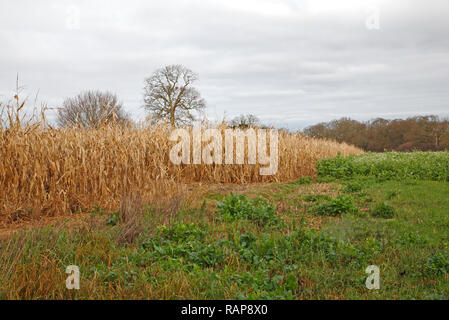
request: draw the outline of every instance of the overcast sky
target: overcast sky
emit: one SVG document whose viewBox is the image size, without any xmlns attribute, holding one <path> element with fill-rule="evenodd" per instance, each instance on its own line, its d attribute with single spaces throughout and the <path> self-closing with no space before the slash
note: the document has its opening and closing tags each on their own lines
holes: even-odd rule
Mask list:
<svg viewBox="0 0 449 320">
<path fill-rule="evenodd" d="M 39 99 L 56 108 L 66 98 L 88 89 L 110 90 L 117 93 L 135 119 L 143 119 L 145 114 L 142 108 L 143 80 L 156 69 L 169 64 L 182 64 L 199 74 L 198 88 L 208 104 L 207 113 L 210 119 L 230 118 L 242 113 L 256 114 L 266 123 L 294 129 L 344 116 L 362 120 L 378 117 L 392 118 L 428 114 L 449 115 L 449 1 L 445 0 L 308 0 L 174 0 L 128 1 L 96 0 L 79 1 L 49 0 L 1 0 L 0 8 L 0 101 L 10 99 L 17 73 L 31 95 L 39 91 Z M 376 10 L 380 9 L 378 26 Z"/>
</svg>

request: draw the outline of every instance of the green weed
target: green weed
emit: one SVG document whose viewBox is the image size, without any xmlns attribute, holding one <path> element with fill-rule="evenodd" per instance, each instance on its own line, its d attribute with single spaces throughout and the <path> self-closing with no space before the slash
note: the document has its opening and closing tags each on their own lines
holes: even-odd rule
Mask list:
<svg viewBox="0 0 449 320">
<path fill-rule="evenodd" d="M 370 215 L 373 217 L 375 217 L 389 219 L 393 218 L 395 215 L 395 209 L 393 206 L 389 205 L 386 203 L 382 203 L 377 205 L 370 211 Z"/>
<path fill-rule="evenodd" d="M 336 217 L 346 213 L 359 214 L 361 213 L 354 203 L 353 199 L 349 196 L 345 195 L 340 195 L 335 198 L 325 202 L 315 205 L 312 210 L 316 215 L 325 216 Z"/>
<path fill-rule="evenodd" d="M 279 218 L 276 214 L 276 207 L 268 202 L 264 199 L 260 198 L 252 200 L 248 199 L 245 195 L 231 194 L 218 204 L 216 214 L 221 217 L 225 221 L 231 221 L 245 219 L 256 222 L 261 225 L 274 225 L 279 223 Z"/>
</svg>

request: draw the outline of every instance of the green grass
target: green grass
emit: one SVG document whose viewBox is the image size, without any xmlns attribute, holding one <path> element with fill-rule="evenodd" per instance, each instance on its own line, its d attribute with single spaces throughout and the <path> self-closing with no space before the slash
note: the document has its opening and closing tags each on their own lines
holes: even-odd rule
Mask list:
<svg viewBox="0 0 449 320">
<path fill-rule="evenodd" d="M 360 214 L 359 208 L 354 204 L 354 200 L 350 196 L 346 195 L 340 195 L 335 198 L 316 205 L 313 208 L 314 213 L 321 216 L 328 216 L 333 217 L 340 216 L 343 214 L 348 213 L 358 215 Z"/>
<path fill-rule="evenodd" d="M 326 159 L 319 162 L 317 166 L 319 175 L 325 178 L 352 178 L 358 176 L 370 176 L 382 181 L 394 179 L 414 179 L 440 181 L 449 181 L 449 152 L 421 152 L 405 153 L 392 152 L 388 153 L 368 153 L 356 156 L 345 157 L 338 157 L 331 159 Z"/>
<path fill-rule="evenodd" d="M 241 194 L 211 192 L 198 202 L 199 206 L 185 205 L 172 219 L 164 220 L 150 207 L 145 208 L 138 239 L 130 244 L 117 241 L 123 229 L 118 218 L 118 212 L 109 213 L 95 207 L 87 224 L 73 227 L 58 226 L 21 232 L 8 241 L 0 242 L 0 298 L 5 299 L 363 299 L 449 299 L 449 185 L 444 179 L 422 180 L 417 172 L 406 179 L 390 179 L 381 169 L 391 173 L 392 167 L 372 164 L 378 159 L 398 159 L 396 154 L 377 155 L 369 154 L 355 158 L 324 161 L 329 168 L 331 162 L 371 163 L 373 175 L 347 170 L 348 176 L 334 174 L 334 169 L 320 169 L 323 175 L 316 181 L 301 179 L 296 182 L 251 187 Z M 69 265 L 78 265 L 81 271 L 81 288 L 78 292 L 65 289 L 65 268 Z M 375 264 L 381 269 L 381 290 L 369 291 L 365 286 L 365 267 Z M 406 155 L 403 162 L 408 166 L 413 155 Z M 317 181 L 328 177 L 336 175 L 324 184 Z"/>
<path fill-rule="evenodd" d="M 394 217 L 395 213 L 395 209 L 393 206 L 389 205 L 386 203 L 382 203 L 377 205 L 371 210 L 371 212 L 370 213 L 372 217 L 377 217 L 389 219 Z"/>
<path fill-rule="evenodd" d="M 261 197 L 253 200 L 248 199 L 247 196 L 231 194 L 217 205 L 218 209 L 215 213 L 223 219 L 221 220 L 228 222 L 241 219 L 253 221 L 261 225 L 275 225 L 279 223 L 279 218 L 276 214 L 276 208 Z"/>
</svg>

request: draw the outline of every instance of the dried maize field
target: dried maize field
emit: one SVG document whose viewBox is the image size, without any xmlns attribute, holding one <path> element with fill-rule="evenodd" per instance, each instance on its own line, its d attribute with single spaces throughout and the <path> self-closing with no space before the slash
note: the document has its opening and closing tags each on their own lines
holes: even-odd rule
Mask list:
<svg viewBox="0 0 449 320">
<path fill-rule="evenodd" d="M 147 203 L 163 206 L 175 196 L 182 193 L 187 197 L 193 185 L 214 183 L 229 184 L 243 184 L 290 181 L 302 176 L 315 176 L 315 164 L 319 159 L 333 157 L 340 153 L 345 156 L 362 153 L 362 151 L 352 146 L 331 141 L 317 140 L 298 134 L 279 132 L 279 169 L 274 176 L 260 176 L 259 165 L 173 165 L 169 158 L 170 149 L 176 144 L 169 140 L 170 128 L 166 126 L 124 127 L 107 125 L 96 129 L 56 129 L 40 124 L 21 124 L 10 117 L 10 124 L 2 126 L 0 130 L 0 221 L 4 224 L 24 220 L 30 220 L 44 216 L 70 215 L 87 210 L 96 205 L 109 210 L 117 210 L 121 197 L 137 191 Z"/>
</svg>

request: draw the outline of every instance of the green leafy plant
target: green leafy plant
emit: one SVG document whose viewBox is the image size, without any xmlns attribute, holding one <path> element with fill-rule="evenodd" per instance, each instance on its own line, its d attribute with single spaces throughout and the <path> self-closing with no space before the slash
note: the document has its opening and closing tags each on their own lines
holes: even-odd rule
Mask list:
<svg viewBox="0 0 449 320">
<path fill-rule="evenodd" d="M 393 206 L 389 205 L 386 203 L 380 203 L 382 204 L 378 204 L 370 211 L 370 215 L 373 217 L 375 217 L 389 219 L 393 218 L 395 215 L 395 209 Z"/>
<path fill-rule="evenodd" d="M 280 222 L 279 218 L 276 214 L 276 207 L 265 200 L 260 198 L 252 200 L 249 199 L 245 196 L 231 193 L 231 194 L 218 204 L 216 214 L 221 217 L 224 221 L 232 221 L 242 219 L 254 221 L 262 225 L 273 225 Z"/>
<path fill-rule="evenodd" d="M 388 200 L 390 200 L 398 196 L 399 194 L 399 192 L 397 191 L 391 191 L 387 193 L 385 197 Z"/>
<path fill-rule="evenodd" d="M 416 232 L 407 232 L 403 234 L 402 234 L 398 240 L 396 241 L 399 245 L 412 248 L 421 247 L 425 246 L 428 242 L 428 239 L 422 235 Z"/>
<path fill-rule="evenodd" d="M 99 206 L 98 205 L 94 205 L 93 208 L 88 211 L 90 213 L 91 217 L 100 216 L 104 214 L 105 213 L 104 209 L 103 209 Z"/>
<path fill-rule="evenodd" d="M 113 213 L 112 211 L 106 219 L 106 224 L 110 226 L 114 226 L 118 224 L 119 220 L 119 211 L 114 211 Z"/>
<path fill-rule="evenodd" d="M 418 180 L 449 181 L 449 152 L 414 152 L 410 153 L 392 152 L 384 153 L 367 153 L 359 155 L 346 157 L 340 157 L 320 160 L 316 165 L 318 173 L 319 179 L 328 177 L 342 179 L 365 176 L 371 176 L 375 178 L 377 182 L 382 182 L 390 180 L 405 180 L 408 185 L 416 185 Z"/>
<path fill-rule="evenodd" d="M 325 202 L 317 205 L 313 208 L 313 212 L 318 215 L 325 216 L 330 216 L 334 217 L 336 216 L 340 216 L 345 213 L 360 214 L 360 210 L 356 206 L 353 200 L 350 196 L 346 195 L 340 195 L 340 196 Z"/>
<path fill-rule="evenodd" d="M 190 223 L 184 224 L 178 223 L 171 226 L 165 226 L 159 227 L 156 236 L 147 240 L 142 243 L 142 247 L 145 251 L 145 254 L 150 260 L 165 259 L 169 261 L 182 259 L 182 261 L 186 261 L 191 264 L 207 267 L 215 266 L 223 261 L 224 257 L 224 252 L 219 240 L 211 242 L 207 239 L 209 235 L 203 226 Z"/>
<path fill-rule="evenodd" d="M 164 239 L 178 243 L 184 243 L 195 240 L 200 241 L 204 241 L 207 235 L 207 231 L 206 231 L 204 226 L 196 225 L 198 224 L 188 223 L 185 224 L 181 223 L 176 223 L 169 227 L 164 226 L 158 227 L 158 234 Z"/>
<path fill-rule="evenodd" d="M 436 253 L 429 257 L 425 266 L 425 273 L 430 276 L 436 276 L 447 275 L 449 272 L 449 252 L 448 250 L 444 250 L 444 251 Z"/>
<path fill-rule="evenodd" d="M 348 193 L 354 193 L 359 192 L 361 191 L 363 187 L 361 183 L 357 181 L 355 181 L 347 183 L 343 189 L 343 192 Z"/>
<path fill-rule="evenodd" d="M 354 166 L 353 162 L 344 157 L 339 154 L 337 157 L 330 159 L 324 159 L 320 161 L 316 164 L 318 176 L 323 177 L 329 176 L 335 178 L 345 178 L 352 177 L 354 173 Z"/>
</svg>

